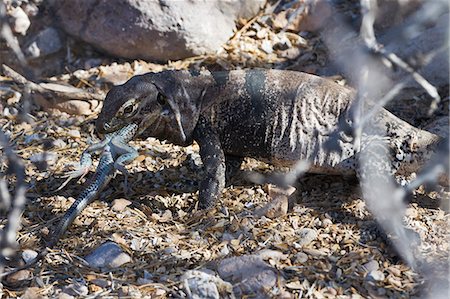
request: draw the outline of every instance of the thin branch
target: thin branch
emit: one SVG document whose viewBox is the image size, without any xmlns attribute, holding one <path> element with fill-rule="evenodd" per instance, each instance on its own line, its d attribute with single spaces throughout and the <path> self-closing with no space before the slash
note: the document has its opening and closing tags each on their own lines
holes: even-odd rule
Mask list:
<svg viewBox="0 0 450 299">
<path fill-rule="evenodd" d="M 12 197 L 6 189 L 6 182 L 1 184 L 2 189 L 0 193 L 1 198 L 0 199 L 4 205 L 9 204 L 4 209 L 8 209 L 7 216 L 7 222 L 3 229 L 0 232 L 0 274 L 3 273 L 6 262 L 8 258 L 15 254 L 17 245 L 16 240 L 17 233 L 19 229 L 21 221 L 21 216 L 25 206 L 26 200 L 25 168 L 20 159 L 14 152 L 10 146 L 6 135 L 0 129 L 0 144 L 7 159 L 9 168 L 9 172 L 15 174 L 16 180 L 14 194 Z"/>
</svg>

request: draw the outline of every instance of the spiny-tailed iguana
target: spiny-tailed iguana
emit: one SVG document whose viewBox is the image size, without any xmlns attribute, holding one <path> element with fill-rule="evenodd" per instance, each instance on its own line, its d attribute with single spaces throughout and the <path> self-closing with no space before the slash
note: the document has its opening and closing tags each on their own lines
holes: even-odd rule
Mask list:
<svg viewBox="0 0 450 299">
<path fill-rule="evenodd" d="M 204 165 L 205 177 L 199 184 L 199 203 L 201 208 L 208 208 L 214 205 L 224 187 L 226 170 L 231 173 L 241 164 L 243 157 L 252 157 L 279 166 L 293 166 L 297 161 L 306 159 L 312 162 L 310 172 L 333 174 L 355 174 L 358 170 L 358 153 L 371 137 L 364 135 L 361 148 L 355 147 L 351 129 L 353 122 L 352 104 L 356 95 L 355 91 L 323 78 L 308 74 L 291 71 L 254 69 L 216 72 L 204 71 L 166 71 L 135 76 L 123 85 L 113 87 L 108 93 L 96 123 L 97 130 L 101 133 L 113 132 L 130 123 L 137 123 L 139 127 L 138 136 L 153 137 L 179 145 L 186 146 L 195 141 L 199 144 L 201 157 Z M 369 135 L 384 136 L 389 148 L 393 170 L 399 173 L 407 173 L 417 171 L 431 155 L 441 138 L 428 132 L 415 128 L 382 108 L 366 125 L 370 128 Z"/>
</svg>

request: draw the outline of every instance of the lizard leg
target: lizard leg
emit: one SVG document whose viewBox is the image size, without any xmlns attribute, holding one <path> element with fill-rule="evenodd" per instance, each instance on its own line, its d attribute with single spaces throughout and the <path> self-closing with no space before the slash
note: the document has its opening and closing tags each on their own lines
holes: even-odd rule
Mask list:
<svg viewBox="0 0 450 299">
<path fill-rule="evenodd" d="M 225 162 L 226 166 L 225 181 L 228 183 L 232 177 L 234 177 L 238 172 L 242 163 L 244 158 L 242 157 L 235 156 L 231 155 L 226 155 L 225 153 Z"/>
<path fill-rule="evenodd" d="M 92 153 L 99 151 L 105 148 L 105 147 L 110 141 L 111 137 L 105 139 L 97 143 L 92 144 L 85 150 L 83 152 L 80 158 L 80 160 L 75 170 L 66 173 L 61 177 L 67 178 L 54 192 L 58 191 L 65 187 L 71 180 L 78 177 L 81 179 L 88 173 L 90 168 L 92 164 Z"/>
<path fill-rule="evenodd" d="M 115 160 L 114 164 L 114 168 L 119 171 L 124 175 L 124 186 L 126 191 L 129 191 L 128 183 L 128 179 L 129 173 L 125 167 L 125 165 L 130 163 L 138 156 L 138 152 L 131 146 L 125 143 L 122 138 L 116 137 L 111 140 L 112 148 L 115 155 L 119 155 L 117 159 Z"/>
<path fill-rule="evenodd" d="M 225 186 L 225 156 L 221 146 L 219 138 L 210 124 L 204 117 L 200 117 L 194 133 L 194 139 L 198 142 L 200 149 L 200 154 L 203 164 L 205 174 L 205 178 L 200 182 L 199 189 L 199 207 L 202 209 L 207 209 L 213 207 Z"/>
<path fill-rule="evenodd" d="M 80 177 L 80 181 L 89 171 L 90 166 L 91 168 L 92 162 L 92 158 L 91 153 L 85 150 L 82 154 L 79 162 L 75 170 L 71 171 L 65 173 L 62 177 L 67 178 L 54 192 L 56 192 L 60 190 L 66 186 L 72 179 Z"/>
</svg>

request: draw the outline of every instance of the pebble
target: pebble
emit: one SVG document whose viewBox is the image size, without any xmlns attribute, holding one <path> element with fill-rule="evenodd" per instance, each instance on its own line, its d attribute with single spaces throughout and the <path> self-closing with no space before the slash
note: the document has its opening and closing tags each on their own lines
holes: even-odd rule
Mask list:
<svg viewBox="0 0 450 299">
<path fill-rule="evenodd" d="M 41 296 L 42 291 L 43 290 L 38 287 L 31 287 L 27 288 L 23 295 L 19 298 L 24 299 L 43 299 L 45 298 L 42 294 Z"/>
<path fill-rule="evenodd" d="M 123 252 L 121 248 L 116 243 L 112 242 L 106 242 L 100 246 L 87 256 L 84 258 L 90 267 L 101 269 L 108 269 L 117 268 L 126 263 L 131 262 L 131 257 L 127 253 Z"/>
<path fill-rule="evenodd" d="M 29 135 L 25 137 L 24 142 L 25 144 L 29 144 L 33 142 L 34 141 L 39 141 L 47 137 L 47 134 L 43 133 L 36 133 Z"/>
<path fill-rule="evenodd" d="M 374 271 L 379 269 L 379 265 L 377 261 L 373 260 L 371 261 L 370 261 L 363 265 L 365 269 L 369 272 Z"/>
<path fill-rule="evenodd" d="M 116 212 L 119 212 L 124 210 L 127 206 L 131 205 L 131 201 L 130 201 L 126 199 L 121 198 L 119 199 L 115 199 L 112 203 L 112 210 Z"/>
<path fill-rule="evenodd" d="M 298 234 L 300 238 L 296 243 L 301 246 L 305 246 L 309 244 L 314 241 L 317 237 L 318 235 L 316 231 L 316 230 L 308 228 L 302 228 L 298 233 Z"/>
<path fill-rule="evenodd" d="M 71 129 L 73 130 L 70 130 L 67 132 L 68 136 L 72 137 L 73 138 L 81 138 L 81 134 L 79 130 Z"/>
<path fill-rule="evenodd" d="M 261 44 L 261 49 L 268 54 L 271 54 L 273 52 L 273 48 L 272 43 L 268 40 L 263 40 Z"/>
<path fill-rule="evenodd" d="M 26 56 L 33 59 L 37 58 L 41 58 L 57 52 L 63 48 L 63 44 L 58 32 L 54 27 L 48 27 L 37 34 L 30 42 L 25 48 L 24 52 L 25 52 Z"/>
<path fill-rule="evenodd" d="M 6 282 L 11 285 L 15 285 L 16 286 L 20 284 L 25 280 L 28 280 L 32 275 L 31 271 L 27 269 L 25 269 L 11 274 L 6 277 Z"/>
<path fill-rule="evenodd" d="M 221 256 L 225 256 L 229 254 L 230 252 L 229 248 L 228 247 L 226 243 L 220 250 L 220 254 Z"/>
<path fill-rule="evenodd" d="M 308 259 L 308 255 L 303 252 L 300 252 L 295 255 L 295 263 L 298 264 L 302 264 L 306 263 L 306 262 Z"/>
<path fill-rule="evenodd" d="M 194 270 L 188 270 L 181 278 L 188 298 L 201 298 L 216 299 L 222 298 L 220 290 L 224 290 L 228 293 L 232 293 L 233 286 L 229 283 L 224 281 L 220 278 L 202 271 Z"/>
<path fill-rule="evenodd" d="M 47 166 L 55 164 L 58 158 L 58 155 L 54 152 L 47 151 L 45 152 L 37 153 L 32 155 L 29 159 L 32 163 L 36 164 L 37 167 L 41 170 L 46 168 Z"/>
<path fill-rule="evenodd" d="M 70 284 L 65 287 L 64 288 L 63 293 L 68 294 L 66 295 L 77 297 L 84 296 L 88 295 L 89 291 L 87 286 L 85 283 L 81 282 L 76 282 Z"/>
<path fill-rule="evenodd" d="M 129 286 L 122 286 L 119 290 L 118 292 L 119 298 L 125 297 L 130 298 L 143 298 L 142 294 L 138 288 L 135 286 L 131 285 Z"/>
<path fill-rule="evenodd" d="M 385 276 L 383 272 L 378 270 L 372 270 L 374 271 L 370 271 L 366 277 L 367 280 L 379 281 L 383 281 L 385 278 Z"/>
<path fill-rule="evenodd" d="M 28 263 L 33 260 L 33 259 L 37 257 L 38 253 L 36 251 L 29 249 L 25 249 L 22 253 L 22 257 L 25 262 Z"/>
<path fill-rule="evenodd" d="M 25 35 L 31 24 L 31 23 L 27 15 L 21 7 L 16 7 L 10 12 L 11 20 L 12 18 L 11 26 L 14 32 L 23 35 Z"/>
<path fill-rule="evenodd" d="M 67 147 L 67 143 L 61 139 L 57 139 L 52 141 L 53 147 L 60 149 Z"/>
<path fill-rule="evenodd" d="M 217 265 L 217 271 L 222 279 L 233 283 L 233 289 L 236 297 L 243 297 L 246 295 L 251 295 L 257 298 L 265 298 L 265 295 L 270 288 L 276 287 L 277 283 L 284 284 L 284 279 L 278 275 L 277 270 L 259 256 L 255 255 L 244 255 L 236 257 L 232 257 L 224 259 Z M 264 289 L 266 293 L 262 293 Z"/>
<path fill-rule="evenodd" d="M 14 119 L 18 114 L 18 110 L 14 107 L 5 107 L 3 111 L 3 115 L 9 119 Z"/>
</svg>

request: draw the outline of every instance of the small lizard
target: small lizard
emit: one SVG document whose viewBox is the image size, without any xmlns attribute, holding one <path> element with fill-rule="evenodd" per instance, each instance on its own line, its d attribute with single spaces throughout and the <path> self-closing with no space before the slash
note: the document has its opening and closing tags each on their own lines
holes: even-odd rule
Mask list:
<svg viewBox="0 0 450 299">
<path fill-rule="evenodd" d="M 104 133 L 116 131 L 131 122 L 139 124 L 137 136 L 158 138 L 178 145 L 187 146 L 195 141 L 199 144 L 205 175 L 199 186 L 199 207 L 208 209 L 214 205 L 225 185 L 225 173 L 233 174 L 239 167 L 244 157 L 256 158 L 274 165 L 292 167 L 298 160 L 308 160 L 311 164 L 309 172 L 317 173 L 350 175 L 358 172 L 358 155 L 367 143 L 375 136 L 380 136 L 389 147 L 393 171 L 402 174 L 418 171 L 429 158 L 442 138 L 414 127 L 384 109 L 379 110 L 366 124 L 369 129 L 363 137 L 360 148 L 355 145 L 351 127 L 354 122 L 352 105 L 357 93 L 352 89 L 341 86 L 329 80 L 305 73 L 290 71 L 253 69 L 216 72 L 205 71 L 166 71 L 135 76 L 122 85 L 114 87 L 108 92 L 101 112 L 96 122 L 97 132 Z"/>
<path fill-rule="evenodd" d="M 103 150 L 97 169 L 87 188 L 81 193 L 64 215 L 56 228 L 53 232 L 50 240 L 47 244 L 45 249 L 34 258 L 30 262 L 7 273 L 3 273 L 2 277 L 27 268 L 35 264 L 47 255 L 49 249 L 54 247 L 70 225 L 86 206 L 92 202 L 109 182 L 114 175 L 114 170 L 119 170 L 127 177 L 128 173 L 124 165 L 131 162 L 138 154 L 136 150 L 127 144 L 134 136 L 138 128 L 137 124 L 131 123 L 114 132 L 107 134 L 101 142 L 90 145 L 82 154 L 78 169 L 69 173 L 69 179 L 75 178 L 84 175 L 88 170 L 92 163 L 92 153 Z"/>
</svg>

